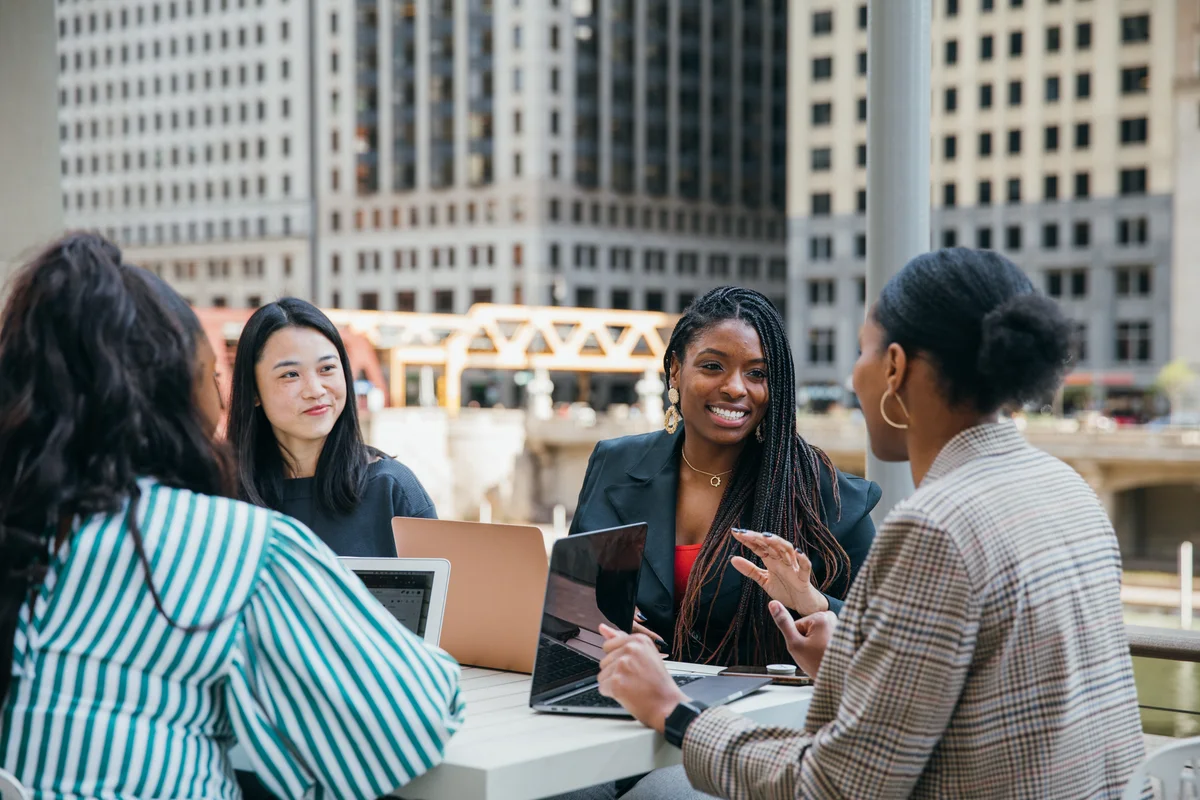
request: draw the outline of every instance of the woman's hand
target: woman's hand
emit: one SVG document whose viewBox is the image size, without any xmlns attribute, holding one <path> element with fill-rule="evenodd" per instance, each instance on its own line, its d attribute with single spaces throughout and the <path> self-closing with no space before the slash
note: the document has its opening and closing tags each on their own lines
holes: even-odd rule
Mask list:
<svg viewBox="0 0 1200 800">
<path fill-rule="evenodd" d="M 644 624 L 648 620 L 640 611 L 640 609 L 635 608 L 635 614 L 632 626 L 632 632 L 635 634 L 641 634 L 645 635 L 651 639 L 661 652 L 666 646 L 665 641 L 662 637 Z"/>
<path fill-rule="evenodd" d="M 666 719 L 678 704 L 687 698 L 667 671 L 653 644 L 646 637 L 639 634 L 626 634 L 602 624 L 599 629 L 605 640 L 603 647 L 606 654 L 600 664 L 600 672 L 597 679 L 600 693 L 617 701 L 640 722 L 660 733 L 664 731 Z"/>
<path fill-rule="evenodd" d="M 748 560 L 739 556 L 732 557 L 732 564 L 740 573 L 757 583 L 770 597 L 803 616 L 829 609 L 828 600 L 811 582 L 812 564 L 806 556 L 796 552 L 789 542 L 770 533 L 759 533 L 735 528 L 731 531 L 734 538 L 762 559 L 765 568 L 760 568 Z"/>
<path fill-rule="evenodd" d="M 803 671 L 815 680 L 817 676 L 826 650 L 837 624 L 837 618 L 832 612 L 824 611 L 794 621 L 785 608 L 778 601 L 769 603 L 769 612 L 784 637 L 789 654 Z"/>
</svg>

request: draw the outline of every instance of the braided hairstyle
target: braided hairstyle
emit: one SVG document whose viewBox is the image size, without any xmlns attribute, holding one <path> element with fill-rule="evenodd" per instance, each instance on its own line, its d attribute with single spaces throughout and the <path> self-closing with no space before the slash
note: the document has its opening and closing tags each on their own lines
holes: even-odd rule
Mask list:
<svg viewBox="0 0 1200 800">
<path fill-rule="evenodd" d="M 19 613 L 44 582 L 53 549 L 65 543 L 76 517 L 126 512 L 126 524 L 157 608 L 163 612 L 137 523 L 138 478 L 151 477 L 166 485 L 208 494 L 232 496 L 232 467 L 222 447 L 211 442 L 194 400 L 195 341 L 162 304 L 137 268 L 123 265 L 119 249 L 96 234 L 70 234 L 49 247 L 16 275 L 0 324 L 0 703 L 10 688 Z"/>
<path fill-rule="evenodd" d="M 664 369 L 669 376 L 674 362 L 683 363 L 687 349 L 700 333 L 727 320 L 741 320 L 757 331 L 767 364 L 768 406 L 762 421 L 763 443 L 749 435 L 692 570 L 677 616 L 673 657 L 683 658 L 685 641 L 699 620 L 701 587 L 715 575 L 723 580 L 730 557 L 738 554 L 761 566 L 761 560 L 731 537 L 730 528 L 744 524 L 753 530 L 773 533 L 786 539 L 800 552 L 819 555 L 826 566 L 817 588 L 827 589 L 840 574 L 850 572 L 849 557 L 829 529 L 822 500 L 820 478 L 822 467 L 832 475 L 835 469 L 826 454 L 804 441 L 797 432 L 795 372 L 784 320 L 766 296 L 751 290 L 731 286 L 714 289 L 695 300 L 677 323 L 664 354 Z M 725 664 L 737 653 L 738 641 L 748 635 L 755 664 L 762 665 L 787 660 L 786 648 L 767 612 L 768 596 L 754 581 L 743 580 L 739 607 L 733 623 L 716 648 L 702 654 L 700 661 Z M 840 514 L 840 500 L 834 479 L 834 500 Z"/>
</svg>

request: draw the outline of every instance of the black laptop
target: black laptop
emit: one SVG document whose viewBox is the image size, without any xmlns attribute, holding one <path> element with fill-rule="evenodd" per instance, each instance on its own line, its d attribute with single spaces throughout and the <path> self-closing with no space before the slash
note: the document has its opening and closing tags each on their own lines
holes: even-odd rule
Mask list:
<svg viewBox="0 0 1200 800">
<path fill-rule="evenodd" d="M 600 694 L 597 683 L 604 639 L 598 627 L 602 623 L 627 632 L 631 631 L 635 610 L 636 594 L 646 537 L 646 524 L 638 524 L 566 537 L 555 542 L 551 554 L 538 648 L 532 676 L 530 704 L 535 710 L 554 713 L 619 716 L 630 716 L 617 702 Z M 691 699 L 707 707 L 724 704 L 749 694 L 770 683 L 770 678 L 701 676 L 680 673 L 672 676 Z"/>
</svg>

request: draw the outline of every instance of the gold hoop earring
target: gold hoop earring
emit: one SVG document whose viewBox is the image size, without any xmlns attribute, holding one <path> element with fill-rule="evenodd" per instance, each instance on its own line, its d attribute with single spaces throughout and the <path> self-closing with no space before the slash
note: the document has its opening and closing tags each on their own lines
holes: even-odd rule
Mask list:
<svg viewBox="0 0 1200 800">
<path fill-rule="evenodd" d="M 902 399 L 898 394 L 895 394 L 893 390 L 889 388 L 881 398 L 880 405 L 880 412 L 885 422 L 890 426 L 896 429 L 903 430 L 908 429 L 909 425 L 907 423 L 903 424 L 899 424 L 890 419 L 886 411 L 886 401 L 890 395 L 895 398 L 899 404 L 906 417 L 910 416 Z"/>
<path fill-rule="evenodd" d="M 682 417 L 677 408 L 680 398 L 678 390 L 672 386 L 668 393 L 668 398 L 670 405 L 665 416 L 664 425 L 665 430 L 670 434 L 674 434 L 677 430 Z"/>
</svg>

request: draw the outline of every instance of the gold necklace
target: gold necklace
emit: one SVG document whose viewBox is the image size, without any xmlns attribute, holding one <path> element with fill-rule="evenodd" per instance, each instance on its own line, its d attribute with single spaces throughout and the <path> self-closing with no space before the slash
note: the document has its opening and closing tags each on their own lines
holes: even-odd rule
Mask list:
<svg viewBox="0 0 1200 800">
<path fill-rule="evenodd" d="M 681 455 L 685 463 L 689 468 L 698 473 L 710 477 L 710 484 L 714 487 L 720 487 L 721 483 L 721 476 L 729 474 L 734 470 L 728 470 L 721 473 L 710 473 L 697 469 L 689 462 L 681 448 Z"/>
</svg>

